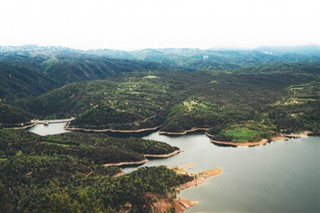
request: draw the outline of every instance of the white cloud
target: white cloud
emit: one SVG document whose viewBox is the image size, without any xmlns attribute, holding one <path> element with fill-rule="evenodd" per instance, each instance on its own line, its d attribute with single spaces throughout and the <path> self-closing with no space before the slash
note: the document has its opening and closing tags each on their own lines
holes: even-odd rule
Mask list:
<svg viewBox="0 0 320 213">
<path fill-rule="evenodd" d="M 195 0 L 27 0 L 0 0 L 0 45 L 17 45 L 26 44 L 57 45 L 83 49 L 92 48 L 137 49 L 152 47 L 197 47 L 201 48 L 220 47 L 255 47 L 261 45 L 295 45 L 315 43 L 319 44 L 320 28 L 320 18 L 318 14 L 319 2 L 314 0 Z"/>
</svg>

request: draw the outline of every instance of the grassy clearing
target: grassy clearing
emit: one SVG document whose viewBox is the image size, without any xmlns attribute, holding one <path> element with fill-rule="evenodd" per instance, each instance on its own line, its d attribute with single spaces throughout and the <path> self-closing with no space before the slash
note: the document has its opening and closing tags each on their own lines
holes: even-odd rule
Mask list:
<svg viewBox="0 0 320 213">
<path fill-rule="evenodd" d="M 238 124 L 231 125 L 219 130 L 220 129 L 213 129 L 207 132 L 212 135 L 214 135 L 213 139 L 221 141 L 243 142 L 254 142 L 259 141 L 263 139 L 271 139 L 271 138 L 275 133 L 270 127 L 260 122 L 248 121 Z"/>
<path fill-rule="evenodd" d="M 228 137 L 229 137 L 233 138 L 233 142 L 235 140 L 238 142 L 244 142 L 256 140 L 262 138 L 260 137 L 261 133 L 260 131 L 254 130 L 244 127 L 234 127 L 236 128 L 229 129 L 224 132 L 224 134 Z"/>
<path fill-rule="evenodd" d="M 209 104 L 210 103 L 203 102 L 205 101 L 197 100 L 185 100 L 187 101 L 183 101 L 183 105 L 185 109 L 186 112 L 189 112 L 197 110 L 198 111 L 203 111 L 207 109 Z"/>
</svg>

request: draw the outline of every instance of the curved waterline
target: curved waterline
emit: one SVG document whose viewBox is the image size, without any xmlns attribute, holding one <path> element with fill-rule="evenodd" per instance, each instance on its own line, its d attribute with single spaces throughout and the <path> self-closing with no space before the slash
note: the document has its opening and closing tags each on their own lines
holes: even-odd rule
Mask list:
<svg viewBox="0 0 320 213">
<path fill-rule="evenodd" d="M 237 148 L 217 146 L 211 143 L 209 138 L 202 133 L 195 133 L 179 136 L 159 135 L 157 131 L 143 137 L 143 138 L 156 140 L 165 142 L 171 145 L 180 148 L 182 152 L 169 158 L 150 160 L 141 166 L 155 166 L 162 165 L 171 166 L 184 165 L 193 163 L 193 167 L 187 170 L 191 173 L 197 173 L 214 168 L 221 167 L 224 171 L 222 174 L 213 178 L 208 178 L 205 183 L 182 191 L 178 196 L 184 199 L 199 201 L 199 204 L 194 206 L 187 210 L 187 212 L 237 212 L 241 211 L 246 212 L 320 212 L 319 202 L 320 198 L 320 193 L 319 189 L 320 183 L 320 137 L 309 137 L 303 138 L 282 140 L 278 142 L 269 143 L 263 146 L 249 147 L 237 147 Z M 129 172 L 139 167 L 132 167 L 130 168 L 124 168 L 124 172 Z"/>
</svg>

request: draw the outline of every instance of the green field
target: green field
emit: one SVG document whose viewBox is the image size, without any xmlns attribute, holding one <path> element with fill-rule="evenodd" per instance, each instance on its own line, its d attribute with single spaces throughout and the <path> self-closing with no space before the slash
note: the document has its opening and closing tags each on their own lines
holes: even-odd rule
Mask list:
<svg viewBox="0 0 320 213">
<path fill-rule="evenodd" d="M 211 139 L 222 141 L 230 141 L 242 143 L 249 141 L 271 140 L 273 135 L 310 130 L 315 135 L 320 135 L 320 60 L 319 45 L 310 49 L 301 56 L 301 51 L 270 55 L 256 50 L 205 50 L 184 48 L 180 49 L 147 49 L 129 52 L 109 50 L 83 51 L 66 48 L 28 47 L 1 47 L 0 78 L 0 212 L 127 212 L 151 212 L 158 198 L 170 200 L 171 206 L 176 193 L 175 187 L 197 178 L 177 173 L 163 166 L 157 167 L 143 167 L 119 177 L 121 170 L 117 167 L 102 165 L 126 162 L 133 163 L 146 161 L 146 155 L 167 155 L 180 149 L 162 142 L 137 138 L 112 137 L 102 134 L 93 134 L 74 132 L 56 135 L 40 136 L 24 130 L 4 129 L 29 125 L 32 119 L 75 118 L 68 127 L 98 130 L 116 130 L 120 132 L 138 132 L 158 127 L 161 132 L 180 133 L 197 128 L 208 129 L 207 133 Z M 170 209 L 162 212 L 174 212 Z"/>
<path fill-rule="evenodd" d="M 244 142 L 251 141 L 255 141 L 261 139 L 260 134 L 261 136 L 261 132 L 256 130 L 254 130 L 244 127 L 236 127 L 238 128 L 229 129 L 224 132 L 224 133 L 227 137 L 231 137 L 233 140 L 231 141 Z"/>
<path fill-rule="evenodd" d="M 263 139 L 271 139 L 271 138 L 275 133 L 269 126 L 262 123 L 261 122 L 247 121 L 247 122 L 226 126 L 225 128 L 219 129 L 212 129 L 208 131 L 209 134 L 214 136 L 212 136 L 214 140 L 224 141 L 241 142 L 252 142 L 259 141 Z"/>
</svg>

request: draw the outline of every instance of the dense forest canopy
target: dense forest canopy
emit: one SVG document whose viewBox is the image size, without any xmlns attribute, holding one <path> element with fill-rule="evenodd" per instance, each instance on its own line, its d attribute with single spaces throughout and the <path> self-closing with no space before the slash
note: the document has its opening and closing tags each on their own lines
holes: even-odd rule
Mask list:
<svg viewBox="0 0 320 213">
<path fill-rule="evenodd" d="M 294 71 L 295 67 L 300 65 L 300 70 L 304 70 L 308 67 L 314 71 L 319 71 L 319 63 L 320 57 L 319 50 L 319 46 L 314 46 L 290 48 L 279 48 L 265 47 L 249 50 L 220 50 L 206 49 L 206 50 L 186 48 L 148 49 L 133 51 L 125 51 L 102 49 L 85 51 L 59 47 L 49 47 L 33 46 L 32 45 L 15 47 L 9 46 L 0 46 L 1 51 L 0 58 L 0 99 L 11 100 L 39 95 L 69 83 L 83 81 L 105 79 L 123 73 L 129 73 L 133 71 L 182 71 L 186 72 L 203 71 L 221 71 L 232 72 L 244 70 L 257 72 L 265 71 L 269 72 L 280 71 Z M 291 66 L 290 70 L 287 66 Z"/>
<path fill-rule="evenodd" d="M 174 198 L 176 186 L 191 181 L 194 177 L 179 175 L 163 166 L 142 168 L 128 174 L 118 177 L 121 172 L 120 168 L 111 166 L 120 163 L 144 163 L 149 156 L 158 157 L 178 153 L 179 149 L 162 142 L 135 138 L 118 138 L 100 134 L 92 134 L 75 132 L 48 136 L 40 136 L 21 129 L 10 129 L 7 127 L 22 127 L 30 124 L 30 119 L 75 118 L 67 127 L 71 129 L 118 131 L 142 131 L 150 129 L 159 129 L 163 133 L 181 133 L 198 128 L 207 129 L 207 135 L 216 140 L 237 142 L 256 141 L 281 133 L 288 133 L 308 130 L 319 134 L 320 126 L 320 60 L 319 47 L 283 48 L 262 47 L 252 50 L 241 50 L 159 49 L 146 49 L 137 51 L 97 50 L 84 51 L 58 47 L 20 46 L 22 47 L 1 47 L 0 78 L 0 210 L 6 212 L 116 212 L 120 211 L 141 212 L 149 212 L 156 197 Z"/>
<path fill-rule="evenodd" d="M 105 167 L 101 164 L 127 161 L 132 162 L 141 160 L 145 158 L 143 154 L 166 154 L 178 149 L 161 142 L 132 138 L 115 138 L 103 135 L 72 133 L 42 137 L 24 130 L 1 129 L 0 134 L 0 190 L 1 210 L 5 212 L 28 212 L 41 211 L 64 212 L 111 212 L 118 211 L 129 204 L 133 213 L 150 210 L 151 200 L 145 197 L 145 192 L 159 194 L 165 197 L 175 187 L 194 178 L 184 175 L 178 175 L 173 171 L 163 167 L 143 168 L 129 174 L 117 178 L 113 176 L 122 171 L 116 167 Z"/>
<path fill-rule="evenodd" d="M 91 162 L 99 164 L 104 164 L 124 162 L 133 162 L 140 161 L 145 159 L 144 155 L 156 155 L 169 154 L 177 150 L 177 147 L 173 147 L 163 142 L 147 140 L 136 138 L 119 138 L 109 137 L 105 135 L 91 134 L 71 133 L 42 137 L 24 130 L 17 130 L 1 129 L 1 135 L 2 139 L 1 144 L 0 156 L 5 157 L 15 156 L 17 152 L 28 155 L 66 155 L 81 159 L 86 159 Z"/>
<path fill-rule="evenodd" d="M 18 101 L 16 106 L 21 106 L 31 112 L 42 116 L 61 117 L 77 117 L 69 126 L 91 129 L 136 130 L 161 126 L 161 131 L 180 132 L 196 127 L 209 128 L 247 121 L 263 122 L 273 128 L 279 130 L 283 129 L 300 130 L 306 129 L 311 130 L 317 130 L 317 107 L 319 100 L 318 76 L 310 73 L 298 73 L 249 74 L 245 73 L 237 74 L 198 72 L 192 74 L 179 72 L 146 72 L 139 72 L 107 80 L 93 81 L 82 83 L 74 83 L 35 98 L 23 101 Z M 292 102 L 290 106 L 305 112 L 296 114 L 280 120 L 280 116 L 284 116 L 281 109 L 289 109 L 287 105 L 280 107 L 281 100 L 298 95 L 300 102 Z M 300 90 L 301 94 L 291 92 L 293 87 L 307 87 Z M 288 126 L 290 122 L 286 124 L 284 119 L 295 120 L 296 126 Z M 298 120 L 308 120 L 302 123 Z"/>
<path fill-rule="evenodd" d="M 160 127 L 162 132 L 182 132 L 195 127 L 204 128 L 215 128 L 252 121 L 265 125 L 274 131 L 318 130 L 318 110 L 319 90 L 318 86 L 320 69 L 320 55 L 316 46 L 296 48 L 275 48 L 263 47 L 252 50 L 151 49 L 135 51 L 95 50 L 84 51 L 58 47 L 21 46 L 23 47 L 2 47 L 0 66 L 4 66 L 1 70 L 1 88 L 1 126 L 17 126 L 32 118 L 47 118 L 76 117 L 69 127 L 99 130 L 103 129 L 118 130 L 137 130 Z M 284 99 L 297 94 L 302 101 L 282 104 Z M 301 94 L 293 93 L 291 87 L 307 87 L 300 90 Z M 12 114 L 12 120 L 8 122 L 7 116 Z"/>
</svg>

